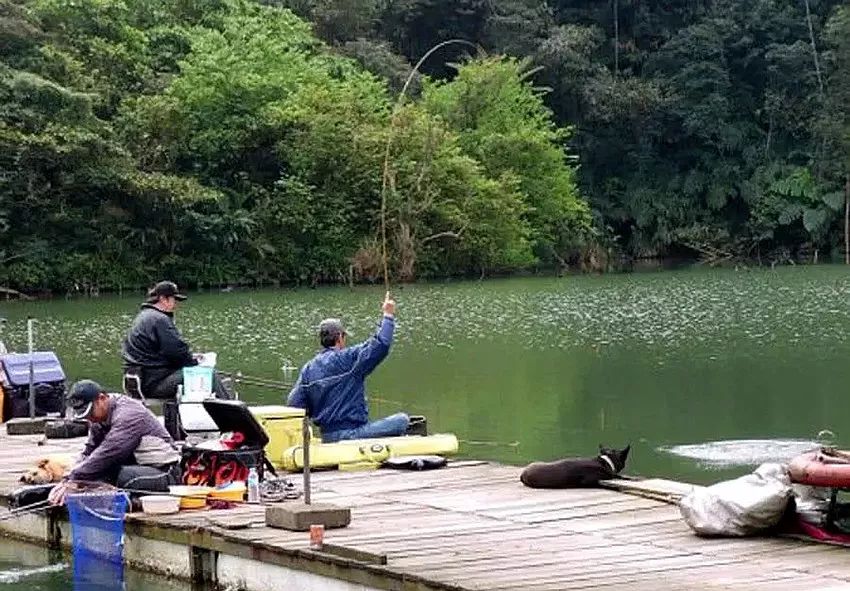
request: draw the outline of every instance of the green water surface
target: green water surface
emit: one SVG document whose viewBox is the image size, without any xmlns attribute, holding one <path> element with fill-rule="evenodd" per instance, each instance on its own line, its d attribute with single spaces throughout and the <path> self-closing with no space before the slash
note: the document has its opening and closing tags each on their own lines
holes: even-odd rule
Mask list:
<svg viewBox="0 0 850 591">
<path fill-rule="evenodd" d="M 845 401 L 850 372 L 850 271 L 840 265 L 744 271 L 702 269 L 619 275 L 518 279 L 414 285 L 397 288 L 398 326 L 392 353 L 367 382 L 373 416 L 404 410 L 428 416 L 431 431 L 452 431 L 462 440 L 462 455 L 520 464 L 531 460 L 593 454 L 599 442 L 616 446 L 631 442 L 630 473 L 710 483 L 745 468 L 727 464 L 716 465 L 667 453 L 668 446 L 743 439 L 811 439 L 824 428 L 833 431 L 840 442 L 850 426 L 850 406 Z M 197 351 L 217 351 L 219 368 L 282 381 L 285 361 L 300 367 L 317 349 L 315 327 L 324 316 L 340 316 L 348 323 L 356 341 L 367 337 L 377 326 L 383 292 L 381 287 L 193 293 L 177 312 L 178 326 Z M 25 318 L 37 318 L 37 347 L 58 351 L 70 379 L 93 378 L 116 390 L 120 385 L 120 342 L 138 307 L 140 294 L 83 299 L 1 303 L 0 314 L 7 316 L 6 344 L 19 350 L 25 348 Z M 285 390 L 243 388 L 240 395 L 250 403 L 282 403 Z"/>
</svg>

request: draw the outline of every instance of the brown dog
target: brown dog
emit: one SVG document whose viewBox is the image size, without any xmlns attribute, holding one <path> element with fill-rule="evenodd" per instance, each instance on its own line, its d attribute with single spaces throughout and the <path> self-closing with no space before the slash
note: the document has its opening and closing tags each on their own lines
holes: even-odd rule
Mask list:
<svg viewBox="0 0 850 591">
<path fill-rule="evenodd" d="M 38 460 L 35 466 L 26 470 L 20 477 L 20 481 L 29 484 L 45 484 L 61 481 L 74 462 L 74 456 L 67 454 L 56 454 Z"/>
</svg>

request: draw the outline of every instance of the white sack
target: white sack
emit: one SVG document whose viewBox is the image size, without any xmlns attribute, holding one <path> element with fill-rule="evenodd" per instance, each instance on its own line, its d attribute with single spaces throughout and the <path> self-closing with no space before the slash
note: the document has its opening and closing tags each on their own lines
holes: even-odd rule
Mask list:
<svg viewBox="0 0 850 591">
<path fill-rule="evenodd" d="M 786 467 L 780 464 L 768 463 L 760 466 L 754 473 L 732 480 L 695 490 L 683 498 L 679 504 L 681 513 L 686 522 L 698 535 L 711 536 L 744 536 L 758 533 L 778 524 L 785 512 L 793 491 Z"/>
</svg>

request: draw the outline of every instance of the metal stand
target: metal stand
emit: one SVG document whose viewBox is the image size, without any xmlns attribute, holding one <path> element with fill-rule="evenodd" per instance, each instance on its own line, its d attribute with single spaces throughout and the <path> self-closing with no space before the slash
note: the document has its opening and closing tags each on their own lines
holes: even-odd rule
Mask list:
<svg viewBox="0 0 850 591">
<path fill-rule="evenodd" d="M 0 354 L 4 355 L 8 353 L 7 347 L 2 339 L 2 332 L 5 327 L 7 320 L 4 318 L 0 317 Z"/>
<path fill-rule="evenodd" d="M 310 427 L 309 418 L 305 416 L 302 424 L 303 476 L 303 501 L 278 505 L 271 505 L 266 508 L 265 520 L 267 526 L 296 531 L 309 531 L 312 525 L 322 525 L 327 529 L 345 527 L 350 523 L 351 517 L 350 507 L 340 507 L 327 503 L 319 503 L 313 504 L 311 500 L 310 441 Z"/>
<path fill-rule="evenodd" d="M 311 505 L 310 460 L 310 431 L 309 418 L 305 415 L 302 425 L 303 455 L 303 485 L 304 505 Z"/>
<path fill-rule="evenodd" d="M 35 320 L 31 318 L 28 318 L 27 323 L 28 342 L 29 364 L 29 415 L 30 419 L 35 419 L 35 398 L 34 375 L 34 364 L 33 360 L 34 346 L 34 329 L 33 327 Z"/>
<path fill-rule="evenodd" d="M 29 365 L 29 389 L 28 393 L 29 411 L 29 417 L 12 418 L 5 422 L 7 435 L 21 435 L 44 434 L 46 422 L 48 421 L 48 417 L 36 417 L 35 380 L 33 355 L 34 357 L 34 325 L 36 320 L 28 317 L 27 322 L 28 343 Z"/>
</svg>

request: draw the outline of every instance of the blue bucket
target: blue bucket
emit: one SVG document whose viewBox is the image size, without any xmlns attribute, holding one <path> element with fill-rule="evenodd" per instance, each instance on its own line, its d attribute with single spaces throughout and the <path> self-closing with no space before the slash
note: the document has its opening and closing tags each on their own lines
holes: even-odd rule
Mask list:
<svg viewBox="0 0 850 591">
<path fill-rule="evenodd" d="M 124 589 L 123 555 L 124 543 L 124 518 L 129 506 L 129 498 L 127 493 L 116 491 L 67 494 L 66 501 L 72 530 L 74 591 L 119 591 Z"/>
<path fill-rule="evenodd" d="M 117 491 L 70 494 L 66 496 L 66 503 L 69 514 L 72 532 L 73 555 L 76 563 L 78 555 L 84 558 L 92 557 L 101 560 L 123 564 L 124 530 L 124 516 L 129 506 L 129 499 L 126 493 Z"/>
</svg>

